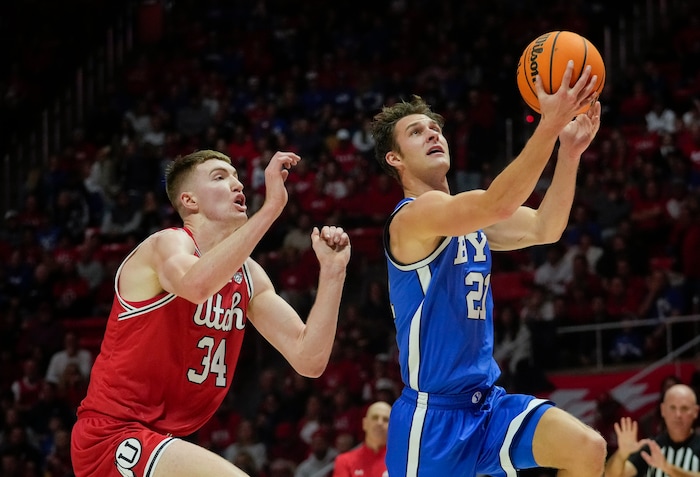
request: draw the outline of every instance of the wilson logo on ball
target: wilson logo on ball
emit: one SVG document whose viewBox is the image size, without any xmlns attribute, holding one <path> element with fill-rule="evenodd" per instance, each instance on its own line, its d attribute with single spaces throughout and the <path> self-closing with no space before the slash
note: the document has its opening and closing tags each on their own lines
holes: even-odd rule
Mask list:
<svg viewBox="0 0 700 477">
<path fill-rule="evenodd" d="M 585 69 L 587 65 L 591 65 L 591 76 L 597 76 L 595 92 L 599 96 L 604 86 L 606 77 L 603 59 L 594 45 L 586 38 L 576 33 L 569 31 L 553 31 L 542 34 L 532 41 L 523 51 L 519 60 L 516 77 L 518 90 L 525 103 L 536 112 L 540 114 L 539 102 L 534 84 L 536 75 L 541 78 L 544 91 L 550 94 L 556 92 L 560 85 L 569 60 L 574 60 L 574 71 L 571 79 L 570 86 L 574 85 Z M 582 109 L 579 113 L 585 112 L 589 106 Z"/>
<path fill-rule="evenodd" d="M 531 81 L 534 85 L 535 78 L 539 73 L 538 63 L 537 60 L 539 55 L 544 52 L 543 46 L 547 39 L 551 34 L 548 33 L 543 35 L 536 39 L 533 45 L 530 56 L 530 75 Z"/>
</svg>

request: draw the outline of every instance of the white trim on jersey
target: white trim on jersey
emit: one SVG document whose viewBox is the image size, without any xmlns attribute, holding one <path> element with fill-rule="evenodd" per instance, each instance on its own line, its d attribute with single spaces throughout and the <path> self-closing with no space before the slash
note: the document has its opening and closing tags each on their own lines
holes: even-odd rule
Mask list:
<svg viewBox="0 0 700 477">
<path fill-rule="evenodd" d="M 167 304 L 175 299 L 177 295 L 171 294 L 167 294 L 162 298 L 146 306 L 137 308 L 130 305 L 124 302 L 122 305 L 125 308 L 129 307 L 126 311 L 119 314 L 117 320 L 120 321 L 142 315 L 146 313 L 150 312 Z M 119 302 L 122 302 L 121 298 Z"/>
<path fill-rule="evenodd" d="M 507 477 L 517 477 L 517 472 L 510 458 L 510 447 L 517 432 L 518 432 L 527 416 L 537 407 L 547 402 L 546 400 L 540 399 L 534 399 L 529 402 L 525 410 L 524 410 L 510 422 L 502 445 L 499 451 L 500 465 L 505 472 Z"/>
<path fill-rule="evenodd" d="M 414 314 L 411 320 L 409 336 L 409 348 L 407 360 L 409 376 L 409 384 L 412 389 L 419 390 L 420 352 L 420 334 L 422 319 L 422 312 L 423 300 Z M 416 272 L 424 298 L 432 278 L 430 269 L 428 265 L 416 269 Z"/>
<path fill-rule="evenodd" d="M 388 243 L 385 243 L 386 252 L 386 256 L 393 266 L 402 271 L 409 271 L 418 269 L 429 265 L 451 241 L 452 237 L 445 237 L 439 246 L 427 257 L 414 263 L 408 264 L 402 264 L 398 263 L 394 260 L 390 250 L 388 248 Z M 390 219 L 391 219 L 406 205 L 416 199 L 411 197 L 410 200 L 407 200 L 399 205 L 391 214 Z"/>
<path fill-rule="evenodd" d="M 245 281 L 247 285 L 248 291 L 248 296 L 252 299 L 254 291 L 253 286 L 253 280 L 246 260 L 243 264 L 242 267 L 242 273 L 243 273 L 245 277 Z"/>
<path fill-rule="evenodd" d="M 121 272 L 125 264 L 134 253 L 140 248 L 141 244 L 137 245 L 123 260 L 119 266 L 115 274 L 113 287 L 114 287 L 116 297 L 124 309 L 134 309 L 130 305 L 123 300 L 119 292 L 118 283 Z"/>
<path fill-rule="evenodd" d="M 418 381 L 420 365 L 420 333 L 422 310 L 423 303 L 421 303 L 411 320 L 409 336 L 408 351 L 408 355 L 407 359 L 409 378 L 409 384 L 411 388 L 418 390 L 419 381 Z"/>
<path fill-rule="evenodd" d="M 417 477 L 420 457 L 422 433 L 427 412 L 428 402 L 428 393 L 422 392 L 418 392 L 415 409 L 413 415 L 409 435 L 407 458 L 406 477 Z"/>
<path fill-rule="evenodd" d="M 124 299 L 121 296 L 118 285 L 120 276 L 123 268 L 128 260 L 130 259 L 143 244 L 145 242 L 141 242 L 123 259 L 115 274 L 113 288 L 114 286 L 115 295 L 125 312 L 119 314 L 118 319 L 119 320 L 130 318 L 134 316 L 137 316 L 145 312 L 150 311 L 163 305 L 175 298 L 175 295 L 169 293 L 160 299 L 144 307 L 136 307 L 132 305 Z M 195 253 L 200 256 L 199 250 L 195 241 Z M 187 234 L 186 229 L 179 228 L 180 231 Z M 188 235 L 188 237 L 193 238 Z"/>
<path fill-rule="evenodd" d="M 120 275 L 125 264 L 129 259 L 141 246 L 144 242 L 141 242 L 125 257 L 116 271 L 114 281 L 114 289 L 116 298 L 125 311 L 119 314 L 117 319 L 120 321 L 126 319 L 134 317 L 153 310 L 162 306 L 168 303 L 174 299 L 175 295 L 169 293 L 158 300 L 143 307 L 135 307 L 124 299 L 121 296 L 118 285 Z"/>
<path fill-rule="evenodd" d="M 449 244 L 453 237 L 446 237 L 434 251 L 430 255 L 423 259 L 411 264 L 398 264 L 389 254 L 388 259 L 392 264 L 396 268 L 401 271 L 410 271 L 420 269 L 428 266 Z"/>
<path fill-rule="evenodd" d="M 176 294 L 168 293 L 158 300 L 143 307 L 136 307 L 131 304 L 121 297 L 118 286 L 118 281 L 123 267 L 128 260 L 140 247 L 142 243 L 136 246 L 126 257 L 119 266 L 115 274 L 114 284 L 115 296 L 125 311 L 119 314 L 117 319 L 120 321 L 145 314 L 167 304 L 176 298 Z M 245 261 L 242 266 L 242 273 L 244 274 L 249 296 L 253 297 L 253 282 L 248 265 Z M 200 257 L 201 253 L 195 241 L 195 255 Z M 185 229 L 177 229 L 186 233 Z"/>
<path fill-rule="evenodd" d="M 177 439 L 172 437 L 162 441 L 154 450 L 151 454 L 145 466 L 144 477 L 152 477 L 155 473 L 155 469 L 165 449 Z"/>
</svg>

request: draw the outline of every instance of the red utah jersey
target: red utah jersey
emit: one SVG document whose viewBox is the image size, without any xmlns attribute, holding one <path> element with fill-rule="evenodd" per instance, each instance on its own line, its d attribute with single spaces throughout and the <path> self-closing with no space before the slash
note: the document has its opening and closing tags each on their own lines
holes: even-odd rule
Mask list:
<svg viewBox="0 0 700 477">
<path fill-rule="evenodd" d="M 230 387 L 243 339 L 249 302 L 253 292 L 248 266 L 244 264 L 224 287 L 202 304 L 197 305 L 170 293 L 165 293 L 144 302 L 128 302 L 121 297 L 118 287 L 120 273 L 125 263 L 136 249 L 121 264 L 115 276 L 115 296 L 101 348 L 93 366 L 88 391 L 78 410 L 78 414 L 102 414 L 126 421 L 137 421 L 155 431 L 176 436 L 185 436 L 194 432 L 210 419 L 222 402 Z"/>
</svg>

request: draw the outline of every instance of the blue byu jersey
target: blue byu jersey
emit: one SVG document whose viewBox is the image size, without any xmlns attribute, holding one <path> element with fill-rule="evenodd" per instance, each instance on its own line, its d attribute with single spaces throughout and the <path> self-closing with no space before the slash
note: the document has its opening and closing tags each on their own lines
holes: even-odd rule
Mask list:
<svg viewBox="0 0 700 477">
<path fill-rule="evenodd" d="M 402 379 L 405 385 L 417 391 L 444 394 L 460 394 L 491 387 L 501 374 L 493 355 L 493 301 L 490 287 L 491 269 L 491 256 L 485 233 L 481 230 L 460 237 L 446 237 L 428 257 L 415 263 L 404 265 L 394 260 L 389 250 L 389 224 L 387 222 L 384 239 L 385 254 L 387 258 L 389 294 L 395 322 Z M 389 220 L 405 205 L 414 199 L 406 198 L 398 204 Z"/>
</svg>

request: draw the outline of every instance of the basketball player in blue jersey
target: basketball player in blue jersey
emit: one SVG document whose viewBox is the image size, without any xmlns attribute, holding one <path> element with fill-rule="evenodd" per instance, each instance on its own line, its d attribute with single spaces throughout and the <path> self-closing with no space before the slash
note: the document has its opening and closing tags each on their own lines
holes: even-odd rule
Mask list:
<svg viewBox="0 0 700 477">
<path fill-rule="evenodd" d="M 493 357 L 493 338 L 491 278 L 491 251 L 507 251 L 557 241 L 567 225 L 580 157 L 598 132 L 601 107 L 593 91 L 597 80 L 588 66 L 578 81 L 570 87 L 574 62 L 569 62 L 557 93 L 547 95 L 537 78 L 536 87 L 543 115 L 523 150 L 493 181 L 487 189 L 450 194 L 446 176 L 450 165 L 449 147 L 442 132 L 443 119 L 419 97 L 384 108 L 374 118 L 372 132 L 376 142 L 376 156 L 385 170 L 402 184 L 405 198 L 398 204 L 386 225 L 384 241 L 388 267 L 389 294 L 394 316 L 404 390 L 392 408 L 387 447 L 387 466 L 391 477 L 515 476 L 518 469 L 542 467 L 559 469 L 560 477 L 601 477 L 604 467 L 606 444 L 600 434 L 554 404 L 529 395 L 509 394 L 494 384 L 501 373 Z M 559 139 L 556 169 L 549 188 L 537 211 L 522 205 L 530 196 Z M 593 105 L 583 114 L 576 114 L 587 105 Z"/>
</svg>

